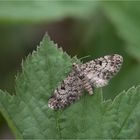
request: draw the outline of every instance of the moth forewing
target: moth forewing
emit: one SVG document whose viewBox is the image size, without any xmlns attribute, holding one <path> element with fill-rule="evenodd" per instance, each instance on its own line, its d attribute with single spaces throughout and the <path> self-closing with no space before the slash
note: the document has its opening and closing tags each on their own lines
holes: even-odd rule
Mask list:
<svg viewBox="0 0 140 140">
<path fill-rule="evenodd" d="M 73 63 L 73 67 L 72 71 L 62 82 L 55 90 L 54 95 L 49 99 L 48 106 L 53 109 L 57 110 L 58 109 L 64 108 L 70 105 L 76 101 L 79 100 L 82 95 L 84 89 L 85 90 L 91 95 L 93 94 L 93 92 L 94 87 L 102 87 L 108 84 L 109 80 L 115 75 L 119 72 L 120 69 L 123 62 L 123 57 L 117 54 L 112 54 L 114 55 L 107 55 L 85 63 L 86 64 L 79 64 Z"/>
</svg>

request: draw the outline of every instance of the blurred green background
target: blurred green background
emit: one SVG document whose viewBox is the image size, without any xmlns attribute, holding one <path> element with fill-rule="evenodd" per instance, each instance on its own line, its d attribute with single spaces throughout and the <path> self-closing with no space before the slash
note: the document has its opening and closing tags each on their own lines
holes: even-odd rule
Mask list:
<svg viewBox="0 0 140 140">
<path fill-rule="evenodd" d="M 84 62 L 104 55 L 116 53 L 121 54 L 124 58 L 124 62 L 123 67 L 118 75 L 112 80 L 108 86 L 103 88 L 104 99 L 112 98 L 113 99 L 118 93 L 129 88 L 140 84 L 140 1 L 107 1 L 75 1 L 77 0 L 69 1 L 41 1 L 37 0 L 23 1 L 0 1 L 0 89 L 6 90 L 12 94 L 14 94 L 14 84 L 15 76 L 17 72 L 21 71 L 21 63 L 26 57 L 30 53 L 35 50 L 37 46 L 43 37 L 43 35 L 48 31 L 49 36 L 71 56 L 77 55 L 79 58 L 90 55 L 90 57 L 83 59 Z M 12 134 L 1 115 L 0 117 L 0 138 L 14 138 L 13 134 Z"/>
</svg>

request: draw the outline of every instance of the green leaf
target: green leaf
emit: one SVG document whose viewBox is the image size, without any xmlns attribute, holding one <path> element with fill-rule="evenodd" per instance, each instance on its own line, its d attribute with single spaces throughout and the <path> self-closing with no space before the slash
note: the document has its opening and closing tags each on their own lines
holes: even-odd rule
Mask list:
<svg viewBox="0 0 140 140">
<path fill-rule="evenodd" d="M 3 21 L 10 21 L 15 22 L 19 21 L 26 22 L 35 22 L 48 21 L 55 20 L 59 19 L 59 20 L 65 17 L 83 17 L 91 13 L 92 10 L 96 9 L 97 3 L 99 2 L 93 2 L 79 1 L 73 0 L 75 1 L 38 1 L 34 0 L 26 1 L 15 1 L 11 0 L 13 1 L 0 1 L 0 20 Z"/>
<path fill-rule="evenodd" d="M 96 95 L 91 97 L 87 95 L 78 103 L 76 103 L 80 105 L 75 109 L 74 107 L 69 109 L 65 110 L 61 116 L 63 118 L 65 118 L 65 122 L 61 123 L 62 131 L 60 132 L 64 135 L 61 136 L 64 138 L 72 138 L 91 139 L 95 138 L 99 139 L 110 138 L 138 138 L 138 133 L 139 127 L 138 123 L 140 115 L 139 111 L 140 105 L 140 87 L 136 87 L 138 88 L 132 88 L 126 92 L 125 91 L 121 93 L 116 97 L 114 101 L 109 100 L 107 101 L 103 101 L 102 95 L 101 91 L 97 91 Z"/>
<path fill-rule="evenodd" d="M 117 28 L 118 33 L 126 42 L 127 51 L 134 57 L 135 57 L 140 60 L 140 38 L 139 40 L 140 32 L 140 26 L 139 28 L 140 20 L 140 2 L 138 1 L 117 1 L 113 2 L 109 1 L 110 2 L 103 2 L 103 4 L 102 5 L 105 10 L 106 14 L 114 24 Z"/>
<path fill-rule="evenodd" d="M 2 92 L 0 95 L 0 109 L 2 113 L 8 122 L 8 123 L 13 130 L 17 138 L 55 138 L 59 137 L 59 133 L 57 131 L 55 114 L 52 110 L 48 110 L 47 101 L 50 96 L 55 88 L 58 84 L 66 75 L 70 70 L 70 66 L 72 62 L 71 58 L 67 54 L 62 52 L 62 50 L 57 48 L 49 38 L 46 35 L 38 48 L 37 52 L 33 52 L 32 56 L 30 55 L 22 65 L 22 74 L 18 75 L 16 81 L 16 95 L 11 96 Z"/>
<path fill-rule="evenodd" d="M 75 58 L 71 59 L 69 56 L 60 49 L 50 40 L 48 36 L 45 36 L 39 46 L 37 50 L 31 55 L 22 63 L 22 73 L 17 75 L 16 82 L 16 95 L 11 95 L 6 92 L 0 91 L 0 111 L 7 121 L 9 126 L 13 131 L 16 137 L 22 139 L 58 139 L 62 138 L 77 139 L 110 138 L 138 138 L 139 127 L 138 123 L 140 115 L 139 111 L 140 107 L 140 87 L 132 88 L 126 92 L 125 91 L 119 94 L 113 101 L 109 100 L 104 101 L 102 95 L 101 89 L 95 90 L 95 96 L 90 96 L 85 92 L 83 96 L 80 101 L 77 102 L 64 110 L 56 111 L 51 110 L 48 106 L 48 98 L 52 95 L 54 90 L 57 86 L 66 76 L 70 72 L 72 63 L 76 61 L 77 62 L 79 61 Z"/>
</svg>

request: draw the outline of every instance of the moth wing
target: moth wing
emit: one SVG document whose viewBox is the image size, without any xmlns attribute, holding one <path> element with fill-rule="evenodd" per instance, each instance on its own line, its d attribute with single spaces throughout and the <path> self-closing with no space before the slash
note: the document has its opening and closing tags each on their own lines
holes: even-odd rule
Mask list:
<svg viewBox="0 0 140 140">
<path fill-rule="evenodd" d="M 59 109 L 64 108 L 70 105 L 76 101 L 79 100 L 82 95 L 83 89 L 80 79 L 77 77 L 74 71 L 72 71 L 68 76 L 67 78 L 62 81 L 62 82 L 57 88 L 54 92 L 54 95 L 49 99 L 48 106 L 53 109 Z"/>
<path fill-rule="evenodd" d="M 119 54 L 115 54 L 113 55 L 109 55 L 102 57 L 96 59 L 86 63 L 82 65 L 81 64 L 81 69 L 83 70 L 85 75 L 86 75 L 89 80 L 89 81 L 93 86 L 98 87 L 102 87 L 108 84 L 109 80 L 118 73 L 121 67 L 123 60 L 122 56 L 118 55 Z"/>
</svg>

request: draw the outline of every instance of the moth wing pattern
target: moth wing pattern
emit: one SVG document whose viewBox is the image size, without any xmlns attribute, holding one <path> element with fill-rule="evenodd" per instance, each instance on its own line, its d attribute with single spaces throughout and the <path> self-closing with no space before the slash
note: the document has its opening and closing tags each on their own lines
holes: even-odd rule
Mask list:
<svg viewBox="0 0 140 140">
<path fill-rule="evenodd" d="M 119 71 L 121 67 L 123 61 L 123 57 L 117 54 L 113 54 L 115 55 L 107 55 L 103 57 L 98 58 L 88 62 L 82 65 L 81 66 L 81 71 L 83 71 L 86 76 L 93 87 L 102 87 L 107 85 L 110 79 L 116 75 Z"/>
<path fill-rule="evenodd" d="M 81 81 L 75 74 L 75 71 L 72 71 L 67 77 L 67 78 L 63 80 L 61 84 L 58 86 L 54 92 L 53 96 L 49 99 L 48 106 L 53 109 L 55 110 L 59 109 L 64 108 L 70 105 L 76 101 L 79 100 L 82 95 L 83 89 Z"/>
<path fill-rule="evenodd" d="M 92 96 L 94 87 L 102 87 L 108 84 L 109 80 L 118 73 L 120 69 L 123 62 L 123 57 L 117 54 L 113 54 L 115 55 L 107 55 L 88 62 L 80 65 L 78 64 L 73 64 L 73 69 L 71 73 L 64 79 L 60 85 L 56 88 L 52 97 L 50 97 L 48 104 L 49 107 L 55 110 L 59 109 L 64 108 L 70 105 L 76 101 L 79 100 L 82 95 L 83 91 L 84 90 L 88 91 L 88 93 Z"/>
</svg>

